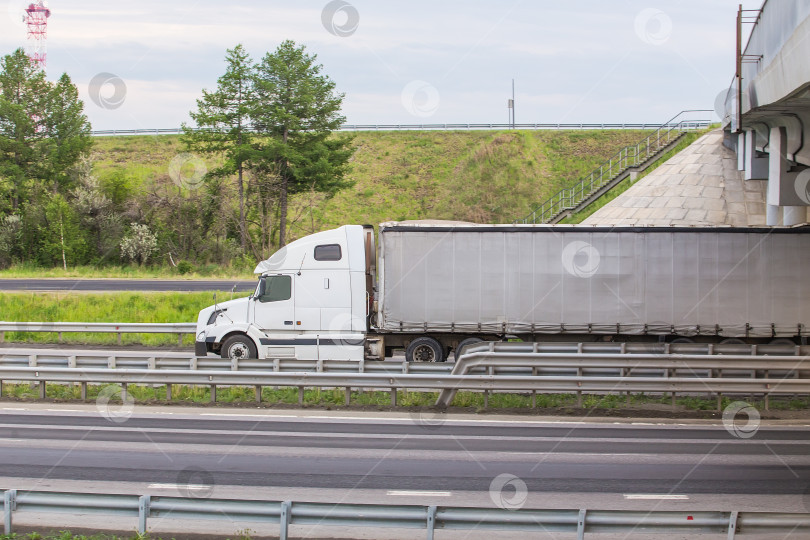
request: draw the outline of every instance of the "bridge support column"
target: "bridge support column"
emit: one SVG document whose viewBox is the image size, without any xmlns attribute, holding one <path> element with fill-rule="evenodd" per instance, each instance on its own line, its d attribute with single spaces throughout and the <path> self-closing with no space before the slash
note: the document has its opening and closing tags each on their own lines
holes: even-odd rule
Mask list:
<svg viewBox="0 0 810 540">
<path fill-rule="evenodd" d="M 786 127 L 776 126 L 771 128 L 769 139 L 769 157 L 767 197 L 768 210 L 767 219 L 767 225 L 795 225 L 806 221 L 806 201 L 801 197 L 797 188 L 797 181 L 800 175 L 798 170 L 791 166 L 787 158 L 788 136 Z M 779 210 L 774 213 L 773 208 Z"/>
<path fill-rule="evenodd" d="M 783 210 L 783 225 L 789 226 L 802 224 L 807 222 L 807 208 L 803 206 L 786 206 Z"/>
<path fill-rule="evenodd" d="M 771 226 L 775 226 L 782 225 L 782 215 L 780 207 L 776 205 L 766 204 L 766 225 Z"/>
<path fill-rule="evenodd" d="M 745 142 L 746 136 L 744 131 L 734 135 L 736 138 L 735 146 L 737 155 L 737 171 L 745 171 Z"/>
<path fill-rule="evenodd" d="M 769 173 L 769 161 L 768 157 L 759 157 L 756 148 L 756 130 L 745 130 L 745 141 L 743 146 L 744 160 L 744 180 L 764 180 L 768 179 Z"/>
</svg>

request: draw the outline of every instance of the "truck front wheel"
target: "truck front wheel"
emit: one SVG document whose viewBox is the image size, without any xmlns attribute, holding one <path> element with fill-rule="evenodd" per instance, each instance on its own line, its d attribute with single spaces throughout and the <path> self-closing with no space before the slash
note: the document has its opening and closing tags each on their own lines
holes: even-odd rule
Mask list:
<svg viewBox="0 0 810 540">
<path fill-rule="evenodd" d="M 446 359 L 443 353 L 442 348 L 438 341 L 430 337 L 419 337 L 411 342 L 406 349 L 406 360 L 409 362 L 442 362 Z"/>
<path fill-rule="evenodd" d="M 252 339 L 245 335 L 234 335 L 227 338 L 223 343 L 221 347 L 221 357 L 224 358 L 234 359 L 257 358 L 258 355 L 256 347 Z"/>
</svg>

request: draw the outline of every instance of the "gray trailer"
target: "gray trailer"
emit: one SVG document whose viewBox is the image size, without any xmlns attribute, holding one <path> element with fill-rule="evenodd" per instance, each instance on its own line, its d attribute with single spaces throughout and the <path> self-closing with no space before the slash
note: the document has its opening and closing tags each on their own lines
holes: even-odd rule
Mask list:
<svg viewBox="0 0 810 540">
<path fill-rule="evenodd" d="M 410 223 L 389 223 L 380 225 L 377 306 L 372 332 L 384 340 L 385 351 L 407 346 L 409 360 L 444 361 L 450 351 L 475 340 L 517 338 L 527 341 L 682 341 L 763 343 L 778 339 L 804 342 L 810 317 L 810 228 L 690 228 L 470 225 L 445 225 Z"/>
</svg>

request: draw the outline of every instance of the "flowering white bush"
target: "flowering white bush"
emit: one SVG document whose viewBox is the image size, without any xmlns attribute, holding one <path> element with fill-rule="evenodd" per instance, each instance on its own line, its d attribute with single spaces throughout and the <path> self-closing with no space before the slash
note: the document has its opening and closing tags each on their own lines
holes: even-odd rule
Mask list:
<svg viewBox="0 0 810 540">
<path fill-rule="evenodd" d="M 130 233 L 122 239 L 120 246 L 122 258 L 126 258 L 132 261 L 141 264 L 145 263 L 150 256 L 157 250 L 157 238 L 155 234 L 151 232 L 148 226 L 135 223 L 132 223 Z"/>
</svg>

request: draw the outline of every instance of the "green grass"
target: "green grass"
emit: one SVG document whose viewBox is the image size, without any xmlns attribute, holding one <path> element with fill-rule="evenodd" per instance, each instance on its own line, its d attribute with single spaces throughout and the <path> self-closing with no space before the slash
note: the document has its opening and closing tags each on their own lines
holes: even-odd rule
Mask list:
<svg viewBox="0 0 810 540">
<path fill-rule="evenodd" d="M 668 408 L 672 406 L 670 395 L 621 394 L 599 395 L 585 394 L 581 397 L 583 406 L 579 408 L 576 394 L 549 394 L 537 393 L 534 406 L 539 409 L 600 410 L 642 409 L 650 406 Z M 166 401 L 166 386 L 148 386 L 130 385 L 127 390 L 134 403 L 143 405 L 178 404 L 200 405 L 210 403 L 210 387 L 172 385 L 172 401 Z M 474 411 L 529 409 L 533 407 L 531 394 L 492 393 L 487 397 L 481 392 L 459 391 L 450 406 Z M 305 389 L 303 403 L 304 407 L 339 408 L 345 406 L 345 389 L 316 389 Z M 390 391 L 359 391 L 355 389 L 351 393 L 351 407 L 392 408 Z M 255 405 L 254 387 L 218 387 L 217 402 L 221 404 L 244 405 Z M 398 408 L 424 409 L 433 407 L 438 396 L 437 392 L 419 392 L 400 390 L 397 394 Z M 276 388 L 264 386 L 261 391 L 263 405 L 299 405 L 299 392 L 297 388 Z M 691 396 L 676 397 L 676 410 L 697 411 L 718 411 L 717 399 Z M 87 400 L 92 402 L 102 394 L 113 407 L 112 412 L 118 412 L 121 402 L 121 393 L 116 385 L 88 385 Z M 46 399 L 63 402 L 81 400 L 81 388 L 77 385 L 47 384 Z M 4 397 L 27 401 L 39 400 L 39 386 L 26 384 L 3 384 Z M 810 397 L 796 398 L 774 398 L 769 403 L 770 410 L 810 410 Z M 760 410 L 765 410 L 764 400 L 747 400 L 749 404 Z M 740 399 L 724 396 L 721 401 L 721 409 Z"/>
<path fill-rule="evenodd" d="M 69 267 L 67 271 L 60 267 L 50 268 L 43 268 L 28 264 L 17 264 L 0 271 L 0 278 L 117 278 L 140 279 L 212 279 L 235 280 L 254 280 L 253 266 L 241 268 L 211 264 L 195 267 L 192 271 L 185 273 L 180 273 L 177 268 L 169 266 L 146 266 L 118 265 L 97 267 L 91 266 L 81 266 Z"/>
<path fill-rule="evenodd" d="M 330 198 L 318 193 L 304 193 L 291 196 L 288 241 L 319 231 L 350 223 L 375 224 L 393 220 L 432 219 L 460 220 L 481 223 L 509 223 L 526 215 L 537 205 L 561 189 L 572 184 L 625 146 L 638 143 L 648 132 L 633 130 L 517 131 L 427 131 L 359 132 L 354 134 L 355 153 L 352 159 L 349 177 L 355 184 Z M 150 192 L 172 185 L 168 172 L 171 161 L 186 150 L 178 135 L 141 136 L 97 138 L 90 157 L 94 174 L 122 205 L 129 201 L 148 201 Z M 196 278 L 250 279 L 254 261 L 247 257 L 231 266 L 197 265 L 184 275 L 163 260 L 160 266 L 92 266 L 44 269 L 28 265 L 19 265 L 0 271 L 0 278 L 40 277 Z M 222 160 L 217 156 L 201 156 L 210 170 Z"/>
<path fill-rule="evenodd" d="M 0 535 L 0 540 L 162 540 L 162 537 L 152 536 L 145 534 L 133 533 L 132 535 L 120 536 L 112 534 L 95 534 L 90 536 L 73 534 L 69 531 L 63 530 L 64 531 L 46 533 L 34 532 L 19 534 L 15 533 L 10 535 Z M 237 533 L 231 537 L 235 540 L 250 540 L 250 533 L 247 531 Z"/>
<path fill-rule="evenodd" d="M 199 310 L 213 304 L 213 292 L 175 293 L 88 293 L 51 292 L 47 293 L 0 293 L 0 320 L 22 322 L 28 321 L 49 322 L 134 322 L 163 323 L 196 322 Z M 123 344 L 164 345 L 177 345 L 177 336 L 173 334 L 123 334 Z M 113 334 L 87 333 L 65 333 L 62 340 L 66 343 L 117 344 L 117 336 Z M 50 343 L 56 342 L 58 337 L 55 333 L 39 332 L 6 332 L 5 340 L 17 342 Z M 218 300 L 223 301 L 231 298 L 230 293 L 218 292 Z M 184 345 L 193 345 L 193 336 L 187 334 L 184 338 Z M 235 293 L 234 298 L 246 296 L 250 293 Z"/>
<path fill-rule="evenodd" d="M 537 204 L 563 187 L 571 184 L 623 147 L 640 141 L 647 132 L 628 130 L 578 131 L 434 131 L 357 132 L 354 141 L 357 150 L 353 158 L 350 176 L 356 185 L 327 200 L 320 194 L 299 194 L 292 198 L 290 233 L 293 238 L 349 223 L 378 223 L 394 220 L 421 219 L 446 219 L 490 223 L 508 223 L 528 213 Z M 127 137 L 104 137 L 97 139 L 91 156 L 94 173 L 104 182 L 117 175 L 124 174 L 137 191 L 147 189 L 154 181 L 168 176 L 168 164 L 177 154 L 185 151 L 178 135 Z M 204 159 L 210 167 L 216 164 L 216 159 L 208 157 Z"/>
<path fill-rule="evenodd" d="M 38 532 L 34 532 L 23 534 L 0 535 L 0 540 L 126 540 L 148 540 L 149 536 L 135 533 L 131 536 L 121 536 L 106 534 L 96 534 L 91 536 L 81 535 L 75 535 L 67 531 L 58 531 L 60 532 L 47 533 L 43 534 Z M 161 540 L 156 537 L 152 540 Z"/>
</svg>

